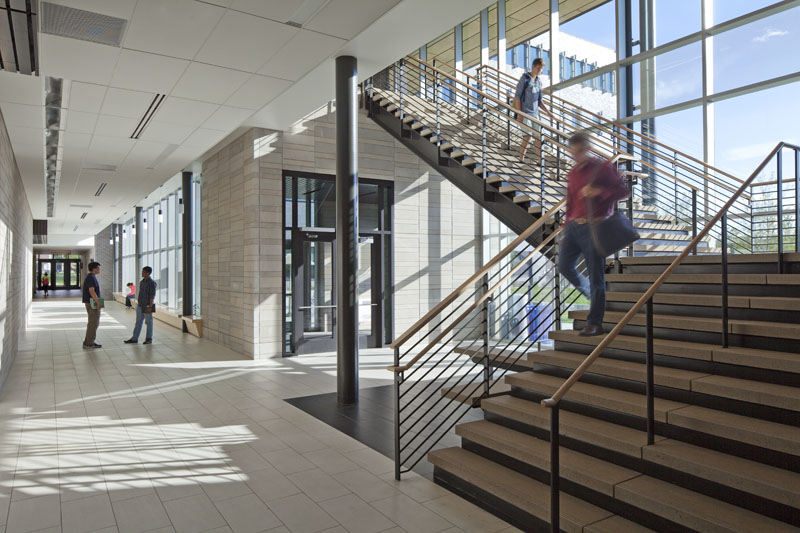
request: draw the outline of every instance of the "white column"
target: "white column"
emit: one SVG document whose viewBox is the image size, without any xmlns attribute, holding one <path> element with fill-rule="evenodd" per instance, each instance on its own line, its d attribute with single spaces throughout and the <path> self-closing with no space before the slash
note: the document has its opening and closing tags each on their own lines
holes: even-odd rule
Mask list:
<svg viewBox="0 0 800 533">
<path fill-rule="evenodd" d="M 498 0 L 497 5 L 497 41 L 498 57 L 497 68 L 502 72 L 506 72 L 506 57 L 507 53 L 506 44 L 506 0 Z"/>
<path fill-rule="evenodd" d="M 551 71 L 550 82 L 551 86 L 559 83 L 560 79 L 560 31 L 559 27 L 560 23 L 559 14 L 559 0 L 549 0 L 550 24 L 549 32 L 550 40 L 550 73 Z M 526 69 L 530 69 L 530 65 L 526 65 Z"/>
</svg>

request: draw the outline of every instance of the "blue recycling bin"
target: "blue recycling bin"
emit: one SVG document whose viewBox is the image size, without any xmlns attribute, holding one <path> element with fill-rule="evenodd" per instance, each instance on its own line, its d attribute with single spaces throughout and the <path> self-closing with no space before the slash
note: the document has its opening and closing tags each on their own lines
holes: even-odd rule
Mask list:
<svg viewBox="0 0 800 533">
<path fill-rule="evenodd" d="M 548 332 L 554 322 L 553 311 L 552 305 L 543 303 L 530 304 L 526 306 L 526 313 L 528 324 L 528 342 L 540 342 L 548 339 Z"/>
</svg>

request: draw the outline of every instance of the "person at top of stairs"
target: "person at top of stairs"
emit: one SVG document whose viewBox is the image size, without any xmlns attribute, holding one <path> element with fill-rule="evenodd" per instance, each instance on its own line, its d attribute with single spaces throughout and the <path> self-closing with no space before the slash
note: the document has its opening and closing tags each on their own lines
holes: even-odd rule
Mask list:
<svg viewBox="0 0 800 533">
<path fill-rule="evenodd" d="M 551 114 L 542 101 L 542 84 L 539 76 L 545 65 L 544 59 L 536 58 L 533 62 L 530 72 L 523 74 L 517 85 L 514 100 L 514 107 L 521 112 L 538 119 L 540 110 L 552 118 Z M 541 154 L 541 136 L 539 124 L 530 119 L 518 114 L 518 119 L 536 132 L 535 147 L 535 160 L 539 161 Z M 520 147 L 520 162 L 524 162 L 527 149 L 531 136 L 526 134 Z"/>
<path fill-rule="evenodd" d="M 613 164 L 589 156 L 590 144 L 588 136 L 582 133 L 576 133 L 569 140 L 569 150 L 576 163 L 567 175 L 567 197 L 564 235 L 559 248 L 559 271 L 586 297 L 591 301 L 586 327 L 579 334 L 586 337 L 604 334 L 602 327 L 605 309 L 605 258 L 596 251 L 591 232 L 591 224 L 601 221 L 610 215 L 615 203 L 627 197 L 630 193 L 621 176 Z M 584 258 L 589 279 L 578 273 L 576 268 L 581 254 Z"/>
</svg>

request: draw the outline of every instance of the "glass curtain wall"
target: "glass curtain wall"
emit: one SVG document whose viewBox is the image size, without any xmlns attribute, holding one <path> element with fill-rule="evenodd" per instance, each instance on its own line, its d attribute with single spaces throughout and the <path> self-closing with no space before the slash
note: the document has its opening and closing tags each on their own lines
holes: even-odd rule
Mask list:
<svg viewBox="0 0 800 533">
<path fill-rule="evenodd" d="M 181 242 L 182 234 L 182 216 L 180 212 L 178 199 L 180 195 L 180 189 L 167 194 L 151 205 L 142 209 L 140 262 L 141 267 L 150 266 L 153 270 L 151 276 L 157 284 L 156 304 L 178 313 L 182 312 L 182 288 L 183 280 L 182 271 L 183 267 Z"/>
<path fill-rule="evenodd" d="M 122 273 L 121 286 L 119 290 L 127 292 L 126 287 L 127 283 L 133 283 L 137 286 L 140 279 L 140 273 L 136 271 L 136 253 L 134 227 L 135 219 L 129 219 L 121 225 L 121 244 L 120 248 L 122 265 Z"/>
</svg>

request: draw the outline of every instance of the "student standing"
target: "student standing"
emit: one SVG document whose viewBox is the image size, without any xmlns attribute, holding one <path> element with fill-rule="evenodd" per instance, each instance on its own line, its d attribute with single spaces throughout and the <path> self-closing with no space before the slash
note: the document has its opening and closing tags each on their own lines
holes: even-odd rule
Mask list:
<svg viewBox="0 0 800 533">
<path fill-rule="evenodd" d="M 602 326 L 605 312 L 605 258 L 596 250 L 592 236 L 591 224 L 596 224 L 611 215 L 615 202 L 628 197 L 630 193 L 618 171 L 612 163 L 590 156 L 590 141 L 585 133 L 576 133 L 568 140 L 569 152 L 576 163 L 567 175 L 567 195 L 564 237 L 560 242 L 558 264 L 559 271 L 591 302 L 585 328 L 580 332 L 580 336 L 595 336 L 604 334 Z M 576 267 L 582 254 L 584 258 L 589 279 L 578 273 Z"/>
<path fill-rule="evenodd" d="M 96 276 L 100 273 L 100 263 L 96 262 L 90 262 L 88 266 L 89 272 L 84 280 L 82 294 L 82 300 L 85 305 L 88 316 L 88 320 L 85 338 L 83 344 L 83 348 L 101 348 L 101 345 L 96 343 L 96 332 L 99 325 L 102 304 L 100 300 L 101 295 L 99 283 Z"/>
<path fill-rule="evenodd" d="M 141 332 L 143 322 L 146 322 L 146 337 L 143 344 L 151 344 L 153 333 L 153 319 L 152 314 L 155 310 L 155 306 L 154 301 L 156 293 L 156 282 L 151 279 L 152 268 L 146 265 L 142 270 L 142 279 L 139 283 L 136 313 L 137 313 L 135 327 L 131 338 L 124 341 L 125 343 L 130 344 L 138 343 L 138 339 Z"/>
</svg>

